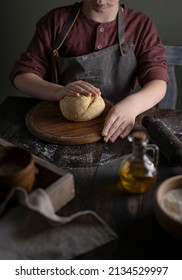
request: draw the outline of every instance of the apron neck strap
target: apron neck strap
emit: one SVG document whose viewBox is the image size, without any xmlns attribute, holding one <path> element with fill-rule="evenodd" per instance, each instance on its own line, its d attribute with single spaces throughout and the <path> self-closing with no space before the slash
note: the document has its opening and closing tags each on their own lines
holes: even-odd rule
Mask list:
<svg viewBox="0 0 182 280">
<path fill-rule="evenodd" d="M 53 53 L 54 55 L 58 55 L 58 51 L 62 45 L 70 31 L 76 20 L 80 12 L 83 5 L 83 1 L 75 3 L 73 9 L 68 18 L 64 24 L 61 32 L 58 36 L 58 37 L 53 47 Z M 120 50 L 121 55 L 126 55 L 128 51 L 127 49 L 128 47 L 125 41 L 124 19 L 123 14 L 123 10 L 121 6 L 120 6 L 118 14 L 118 39 Z"/>
<path fill-rule="evenodd" d="M 71 12 L 68 18 L 64 24 L 60 34 L 59 34 L 57 39 L 53 47 L 53 52 L 57 52 L 62 45 L 70 31 L 76 20 L 79 14 L 83 4 L 82 0 L 81 2 L 78 3 L 78 2 L 74 4 L 73 10 Z"/>
<path fill-rule="evenodd" d="M 128 47 L 126 41 L 125 43 L 125 38 L 124 21 L 123 10 L 121 6 L 120 6 L 118 14 L 118 39 L 120 50 L 121 55 L 127 55 L 128 51 Z"/>
</svg>

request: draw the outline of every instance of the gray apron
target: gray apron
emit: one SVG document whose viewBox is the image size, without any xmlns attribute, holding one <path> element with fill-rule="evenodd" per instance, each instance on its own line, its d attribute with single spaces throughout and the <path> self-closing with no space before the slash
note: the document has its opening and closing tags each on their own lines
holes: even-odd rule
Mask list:
<svg viewBox="0 0 182 280">
<path fill-rule="evenodd" d="M 64 86 L 69 83 L 74 81 L 81 80 L 87 81 L 100 89 L 102 97 L 115 103 L 116 103 L 125 97 L 130 94 L 131 89 L 135 81 L 136 77 L 137 64 L 134 52 L 134 45 L 125 42 L 124 24 L 123 19 L 123 13 L 121 8 L 119 9 L 118 20 L 118 43 L 104 49 L 81 56 L 73 57 L 62 57 L 57 53 L 74 23 L 81 9 L 82 3 L 77 3 L 76 8 L 73 12 L 69 20 L 69 28 L 67 28 L 60 33 L 54 46 L 53 51 L 57 72 L 56 74 L 57 78 L 56 82 Z M 65 29 L 64 25 L 63 29 Z"/>
</svg>

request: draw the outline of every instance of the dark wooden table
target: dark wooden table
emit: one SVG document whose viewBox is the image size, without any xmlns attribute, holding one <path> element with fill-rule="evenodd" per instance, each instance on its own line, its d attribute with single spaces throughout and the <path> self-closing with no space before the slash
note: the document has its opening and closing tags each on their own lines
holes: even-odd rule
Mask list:
<svg viewBox="0 0 182 280">
<path fill-rule="evenodd" d="M 182 242 L 177 240 L 165 233 L 158 223 L 155 216 L 153 203 L 155 191 L 158 186 L 162 181 L 171 176 L 182 174 L 182 166 L 171 166 L 161 153 L 158 168 L 158 178 L 156 186 L 149 192 L 143 195 L 131 195 L 124 193 L 120 190 L 119 169 L 123 156 L 131 152 L 131 147 L 127 140 L 118 140 L 114 143 L 104 143 L 102 140 L 97 143 L 71 146 L 67 145 L 60 145 L 48 143 L 38 139 L 27 130 L 25 123 L 25 119 L 27 114 L 31 108 L 40 102 L 40 100 L 23 97 L 7 97 L 0 107 L 0 137 L 16 145 L 25 147 L 34 154 L 68 171 L 74 175 L 76 194 L 75 198 L 66 206 L 60 210 L 61 215 L 68 215 L 77 211 L 89 209 L 93 210 L 105 220 L 108 224 L 119 236 L 117 240 L 79 257 L 79 259 L 181 259 Z M 182 111 L 178 110 L 158 109 L 152 109 L 147 112 L 147 114 L 156 116 L 164 121 L 175 133 L 182 141 L 182 129 L 181 125 L 182 115 Z M 140 128 L 142 115 L 138 117 L 136 127 Z"/>
</svg>

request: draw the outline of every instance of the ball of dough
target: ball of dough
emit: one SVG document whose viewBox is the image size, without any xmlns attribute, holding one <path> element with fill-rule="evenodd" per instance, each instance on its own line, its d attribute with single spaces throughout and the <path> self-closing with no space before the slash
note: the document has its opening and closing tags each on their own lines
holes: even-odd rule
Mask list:
<svg viewBox="0 0 182 280">
<path fill-rule="evenodd" d="M 104 100 L 101 96 L 93 97 L 87 97 L 82 95 L 82 96 L 75 97 L 65 96 L 59 103 L 60 109 L 62 113 L 65 118 L 71 121 L 79 122 L 92 120 L 93 119 L 97 117 L 103 112 L 105 108 L 105 104 Z"/>
</svg>

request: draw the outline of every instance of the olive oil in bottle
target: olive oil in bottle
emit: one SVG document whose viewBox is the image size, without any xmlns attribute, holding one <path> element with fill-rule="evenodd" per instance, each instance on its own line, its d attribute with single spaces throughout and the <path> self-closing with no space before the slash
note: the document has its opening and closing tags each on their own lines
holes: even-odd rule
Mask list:
<svg viewBox="0 0 182 280">
<path fill-rule="evenodd" d="M 157 146 L 153 144 L 148 145 L 148 139 L 146 133 L 142 131 L 137 131 L 127 138 L 132 144 L 132 154 L 129 155 L 122 161 L 120 169 L 120 175 L 122 186 L 126 191 L 133 193 L 144 193 L 150 190 L 155 184 L 157 177 L 157 171 L 156 166 L 158 161 L 158 157 L 159 151 Z"/>
</svg>

